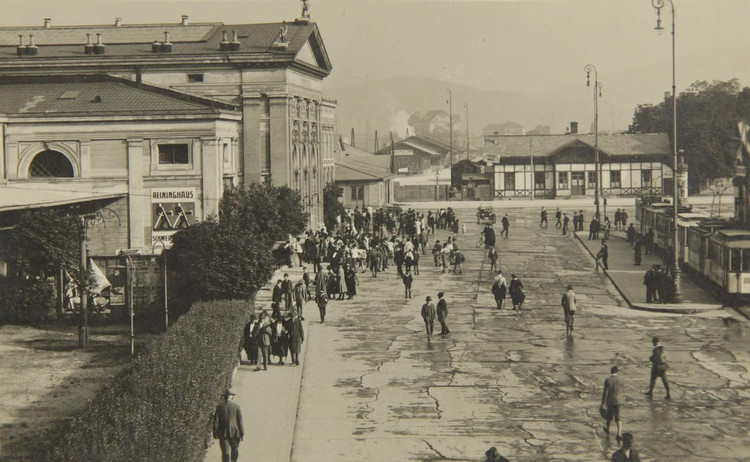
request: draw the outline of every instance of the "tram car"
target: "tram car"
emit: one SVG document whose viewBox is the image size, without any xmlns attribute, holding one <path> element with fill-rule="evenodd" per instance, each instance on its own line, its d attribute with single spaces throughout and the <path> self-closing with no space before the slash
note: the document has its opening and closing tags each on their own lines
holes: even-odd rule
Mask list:
<svg viewBox="0 0 750 462">
<path fill-rule="evenodd" d="M 707 273 L 708 278 L 722 289 L 722 293 L 730 295 L 741 295 L 750 294 L 750 231 L 739 229 L 721 229 L 712 234 L 708 240 L 708 249 L 706 259 L 704 263 L 704 273 Z"/>
</svg>

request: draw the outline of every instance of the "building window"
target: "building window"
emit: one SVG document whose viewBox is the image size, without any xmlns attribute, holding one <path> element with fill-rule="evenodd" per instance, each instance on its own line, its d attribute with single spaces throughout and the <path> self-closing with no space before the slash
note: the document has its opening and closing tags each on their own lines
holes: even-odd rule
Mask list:
<svg viewBox="0 0 750 462">
<path fill-rule="evenodd" d="M 351 189 L 351 200 L 354 201 L 363 201 L 364 199 L 364 186 L 352 186 Z"/>
<path fill-rule="evenodd" d="M 651 185 L 652 176 L 651 174 L 651 170 L 642 170 L 641 173 L 641 182 L 642 186 L 646 187 L 646 186 L 650 187 Z"/>
<path fill-rule="evenodd" d="M 597 172 L 593 171 L 591 172 L 587 172 L 588 184 L 588 188 L 593 189 L 597 188 L 596 187 L 596 173 Z"/>
<path fill-rule="evenodd" d="M 567 172 L 559 172 L 558 175 L 558 189 L 565 190 L 569 189 L 569 176 Z"/>
<path fill-rule="evenodd" d="M 185 165 L 189 164 L 189 148 L 188 144 L 158 144 L 159 158 L 159 164 L 166 165 Z"/>
<path fill-rule="evenodd" d="M 200 83 L 204 82 L 204 74 L 188 74 L 187 77 L 188 78 L 188 82 L 193 83 Z"/>
<path fill-rule="evenodd" d="M 621 188 L 621 171 L 617 170 L 612 170 L 614 171 L 610 171 L 610 187 L 613 188 Z"/>
<path fill-rule="evenodd" d="M 229 164 L 230 162 L 229 148 L 229 144 L 227 143 L 223 143 L 222 149 L 222 153 L 223 163 L 225 164 Z"/>
<path fill-rule="evenodd" d="M 507 190 L 515 190 L 515 173 L 511 172 L 507 173 L 504 173 L 504 189 Z"/>
<path fill-rule="evenodd" d="M 65 155 L 57 151 L 47 150 L 36 155 L 32 161 L 29 170 L 29 177 L 74 177 L 74 170 L 72 164 Z"/>
<path fill-rule="evenodd" d="M 545 172 L 534 172 L 534 186 L 535 190 L 544 190 L 545 188 Z"/>
</svg>

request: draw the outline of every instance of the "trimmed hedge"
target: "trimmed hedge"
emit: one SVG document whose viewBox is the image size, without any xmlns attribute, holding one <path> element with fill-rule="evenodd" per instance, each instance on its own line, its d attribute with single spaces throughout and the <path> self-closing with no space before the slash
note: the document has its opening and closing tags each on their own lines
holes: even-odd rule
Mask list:
<svg viewBox="0 0 750 462">
<path fill-rule="evenodd" d="M 55 295 L 53 285 L 46 281 L 30 280 L 14 281 L 5 281 L 0 277 L 0 325 L 9 324 L 38 324 L 46 322 L 53 318 L 55 307 Z"/>
<path fill-rule="evenodd" d="M 245 322 L 254 307 L 251 301 L 215 301 L 197 303 L 172 326 L 169 331 L 155 340 L 147 352 L 137 357 L 107 385 L 101 389 L 85 410 L 66 425 L 66 431 L 48 452 L 44 460 L 69 461 L 75 460 L 120 461 L 202 461 L 210 433 L 211 417 L 223 390 L 230 384 L 232 372 L 238 361 L 238 351 Z"/>
</svg>

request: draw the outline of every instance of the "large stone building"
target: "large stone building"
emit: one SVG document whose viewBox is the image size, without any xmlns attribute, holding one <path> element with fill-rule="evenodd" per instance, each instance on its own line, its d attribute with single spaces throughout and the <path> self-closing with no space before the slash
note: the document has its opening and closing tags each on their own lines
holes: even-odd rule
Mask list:
<svg viewBox="0 0 750 462">
<path fill-rule="evenodd" d="M 186 15 L 174 24 L 125 24 L 117 18 L 112 25 L 55 26 L 47 19 L 41 27 L 0 27 L 0 87 L 3 130 L 0 150 L 0 187 L 31 190 L 66 191 L 82 202 L 98 200 L 100 191 L 122 194 L 115 204 L 123 226 L 114 242 L 92 240 L 90 244 L 109 254 L 118 248 L 135 248 L 151 252 L 155 243 L 189 223 L 215 215 L 225 187 L 265 181 L 298 189 L 313 226 L 322 221 L 322 189 L 333 173 L 332 139 L 335 102 L 322 100 L 322 80 L 332 71 L 317 25 L 305 18 L 286 23 L 226 25 L 219 23 L 190 23 Z M 28 207 L 44 205 L 20 194 L 18 200 Z"/>
</svg>

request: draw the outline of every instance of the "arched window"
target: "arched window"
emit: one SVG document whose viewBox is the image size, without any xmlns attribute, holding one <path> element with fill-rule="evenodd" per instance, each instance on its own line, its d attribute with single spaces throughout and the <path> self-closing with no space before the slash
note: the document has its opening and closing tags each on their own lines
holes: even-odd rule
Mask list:
<svg viewBox="0 0 750 462">
<path fill-rule="evenodd" d="M 74 170 L 72 164 L 65 155 L 57 151 L 47 150 L 36 155 L 32 161 L 29 168 L 29 177 L 74 177 Z"/>
</svg>

